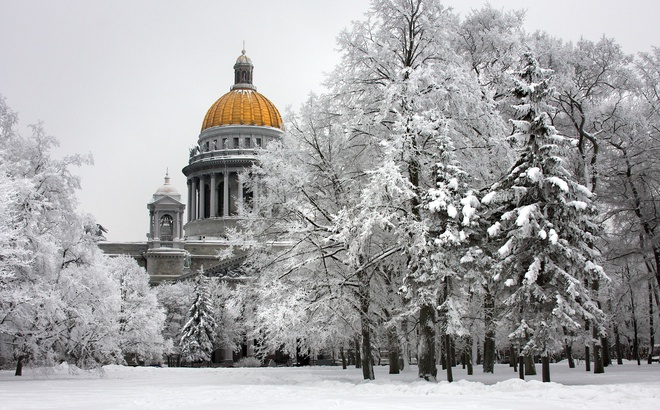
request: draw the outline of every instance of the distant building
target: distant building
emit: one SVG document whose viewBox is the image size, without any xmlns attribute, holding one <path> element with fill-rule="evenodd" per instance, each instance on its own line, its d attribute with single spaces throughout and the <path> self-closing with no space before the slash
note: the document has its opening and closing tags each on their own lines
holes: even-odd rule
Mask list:
<svg viewBox="0 0 660 410">
<path fill-rule="evenodd" d="M 252 201 L 259 193 L 245 187 L 239 180 L 239 173 L 248 168 L 257 160 L 258 150 L 271 141 L 281 139 L 283 132 L 283 124 L 281 116 L 274 104 L 257 91 L 253 83 L 253 65 L 243 49 L 234 66 L 234 82 L 229 92 L 220 97 L 207 111 L 195 146 L 191 149 L 188 164 L 181 170 L 187 179 L 187 210 L 179 192 L 170 184 L 169 173 L 165 177 L 164 184 L 158 188 L 147 205 L 149 213 L 149 229 L 146 242 L 121 243 L 115 242 L 99 242 L 100 247 L 107 255 L 129 255 L 136 259 L 141 266 L 145 267 L 153 284 L 165 280 L 178 280 L 195 274 L 202 269 L 208 274 L 230 280 L 240 279 L 236 269 L 244 259 L 244 255 L 236 255 L 232 258 L 221 261 L 215 255 L 227 245 L 225 237 L 227 228 L 236 226 L 238 209 L 241 205 L 252 206 Z"/>
</svg>

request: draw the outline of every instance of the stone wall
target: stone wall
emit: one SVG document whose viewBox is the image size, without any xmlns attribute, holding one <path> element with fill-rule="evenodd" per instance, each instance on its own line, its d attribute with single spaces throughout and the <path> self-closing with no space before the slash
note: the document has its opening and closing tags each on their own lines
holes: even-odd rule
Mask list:
<svg viewBox="0 0 660 410">
<path fill-rule="evenodd" d="M 99 247 L 103 252 L 105 254 L 109 256 L 119 256 L 124 255 L 132 257 L 137 261 L 140 266 L 146 268 L 147 264 L 145 256 L 148 249 L 147 242 L 135 242 L 133 243 L 129 242 L 125 243 L 101 241 L 97 243 Z"/>
</svg>

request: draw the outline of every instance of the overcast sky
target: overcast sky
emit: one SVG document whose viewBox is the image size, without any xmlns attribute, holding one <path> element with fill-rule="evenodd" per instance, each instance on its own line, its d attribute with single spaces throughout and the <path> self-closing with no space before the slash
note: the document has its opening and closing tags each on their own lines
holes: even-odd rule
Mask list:
<svg viewBox="0 0 660 410">
<path fill-rule="evenodd" d="M 84 187 L 78 196 L 81 209 L 94 215 L 109 231 L 109 241 L 144 241 L 148 230 L 147 202 L 162 183 L 167 167 L 175 187 L 186 199 L 186 182 L 181 170 L 188 162 L 188 149 L 196 143 L 206 110 L 233 84 L 233 65 L 245 41 L 247 53 L 255 65 L 254 84 L 284 113 L 288 106 L 299 107 L 310 91 L 321 91 L 319 83 L 338 61 L 335 38 L 340 31 L 362 17 L 369 7 L 369 0 L 238 0 L 232 1 L 98 0 L 0 0 L 0 93 L 12 109 L 18 112 L 23 133 L 27 125 L 43 120 L 46 131 L 62 142 L 55 155 L 92 152 L 96 164 L 78 169 Z M 554 0 L 550 1 L 490 0 L 490 4 L 498 8 L 527 10 L 526 31 L 543 30 L 567 40 L 587 39 L 597 40 L 604 34 L 617 40 L 628 54 L 647 50 L 660 43 L 660 0 Z M 463 16 L 486 2 L 479 0 L 442 0 Z"/>
</svg>

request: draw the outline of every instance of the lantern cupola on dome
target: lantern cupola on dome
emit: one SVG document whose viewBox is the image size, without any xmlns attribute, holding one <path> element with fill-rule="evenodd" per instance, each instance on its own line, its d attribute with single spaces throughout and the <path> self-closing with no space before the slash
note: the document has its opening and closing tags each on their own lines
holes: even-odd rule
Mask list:
<svg viewBox="0 0 660 410">
<path fill-rule="evenodd" d="M 234 66 L 235 76 L 235 82 L 231 89 L 231 90 L 238 89 L 248 89 L 256 91 L 256 87 L 253 85 L 252 80 L 253 71 L 254 67 L 252 63 L 250 58 L 246 56 L 246 51 L 247 50 L 243 49 Z"/>
</svg>

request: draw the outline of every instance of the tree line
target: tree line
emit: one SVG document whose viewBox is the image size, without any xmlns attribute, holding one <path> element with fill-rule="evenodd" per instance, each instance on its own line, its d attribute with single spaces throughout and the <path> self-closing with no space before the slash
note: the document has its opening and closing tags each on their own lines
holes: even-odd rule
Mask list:
<svg viewBox="0 0 660 410">
<path fill-rule="evenodd" d="M 15 363 L 17 375 L 21 375 L 24 362 L 34 365 L 51 365 L 65 361 L 83 368 L 109 363 L 123 363 L 131 355 L 148 360 L 162 355 L 171 343 L 163 339 L 162 330 L 165 314 L 149 284 L 149 276 L 129 257 L 109 258 L 103 256 L 96 243 L 101 237 L 103 228 L 95 222 L 93 216 L 77 211 L 75 193 L 80 187 L 80 179 L 72 173 L 72 168 L 93 162 L 90 156 L 73 155 L 58 159 L 53 158 L 51 152 L 58 140 L 46 134 L 41 124 L 31 126 L 29 135 L 23 135 L 17 130 L 18 117 L 0 96 L 0 358 L 4 365 Z"/>
<path fill-rule="evenodd" d="M 613 39 L 567 43 L 542 32 L 524 33 L 524 13 L 484 7 L 460 19 L 439 2 L 419 0 L 375 0 L 365 18 L 338 35 L 341 62 L 326 80 L 327 93 L 310 97 L 297 112 L 288 112 L 284 141 L 268 146 L 243 183 L 259 185 L 260 198 L 242 209 L 243 226 L 231 236 L 234 247 L 250 254 L 245 268 L 254 278 L 237 290 L 255 311 L 245 319 L 246 332 L 265 350 L 341 350 L 359 346 L 364 379 L 373 379 L 374 345 L 391 353 L 391 372 L 398 372 L 396 357 L 416 358 L 421 379 L 437 380 L 437 363 L 442 363 L 451 381 L 451 357 L 457 352 L 466 356 L 483 355 L 485 372 L 493 372 L 496 351 L 510 351 L 522 370 L 540 356 L 545 382 L 550 380 L 549 363 L 553 358 L 581 356 L 600 373 L 616 357 L 621 361 L 628 351 L 636 358 L 653 347 L 657 315 L 660 256 L 658 232 L 658 166 L 660 50 L 628 56 Z"/>
</svg>

